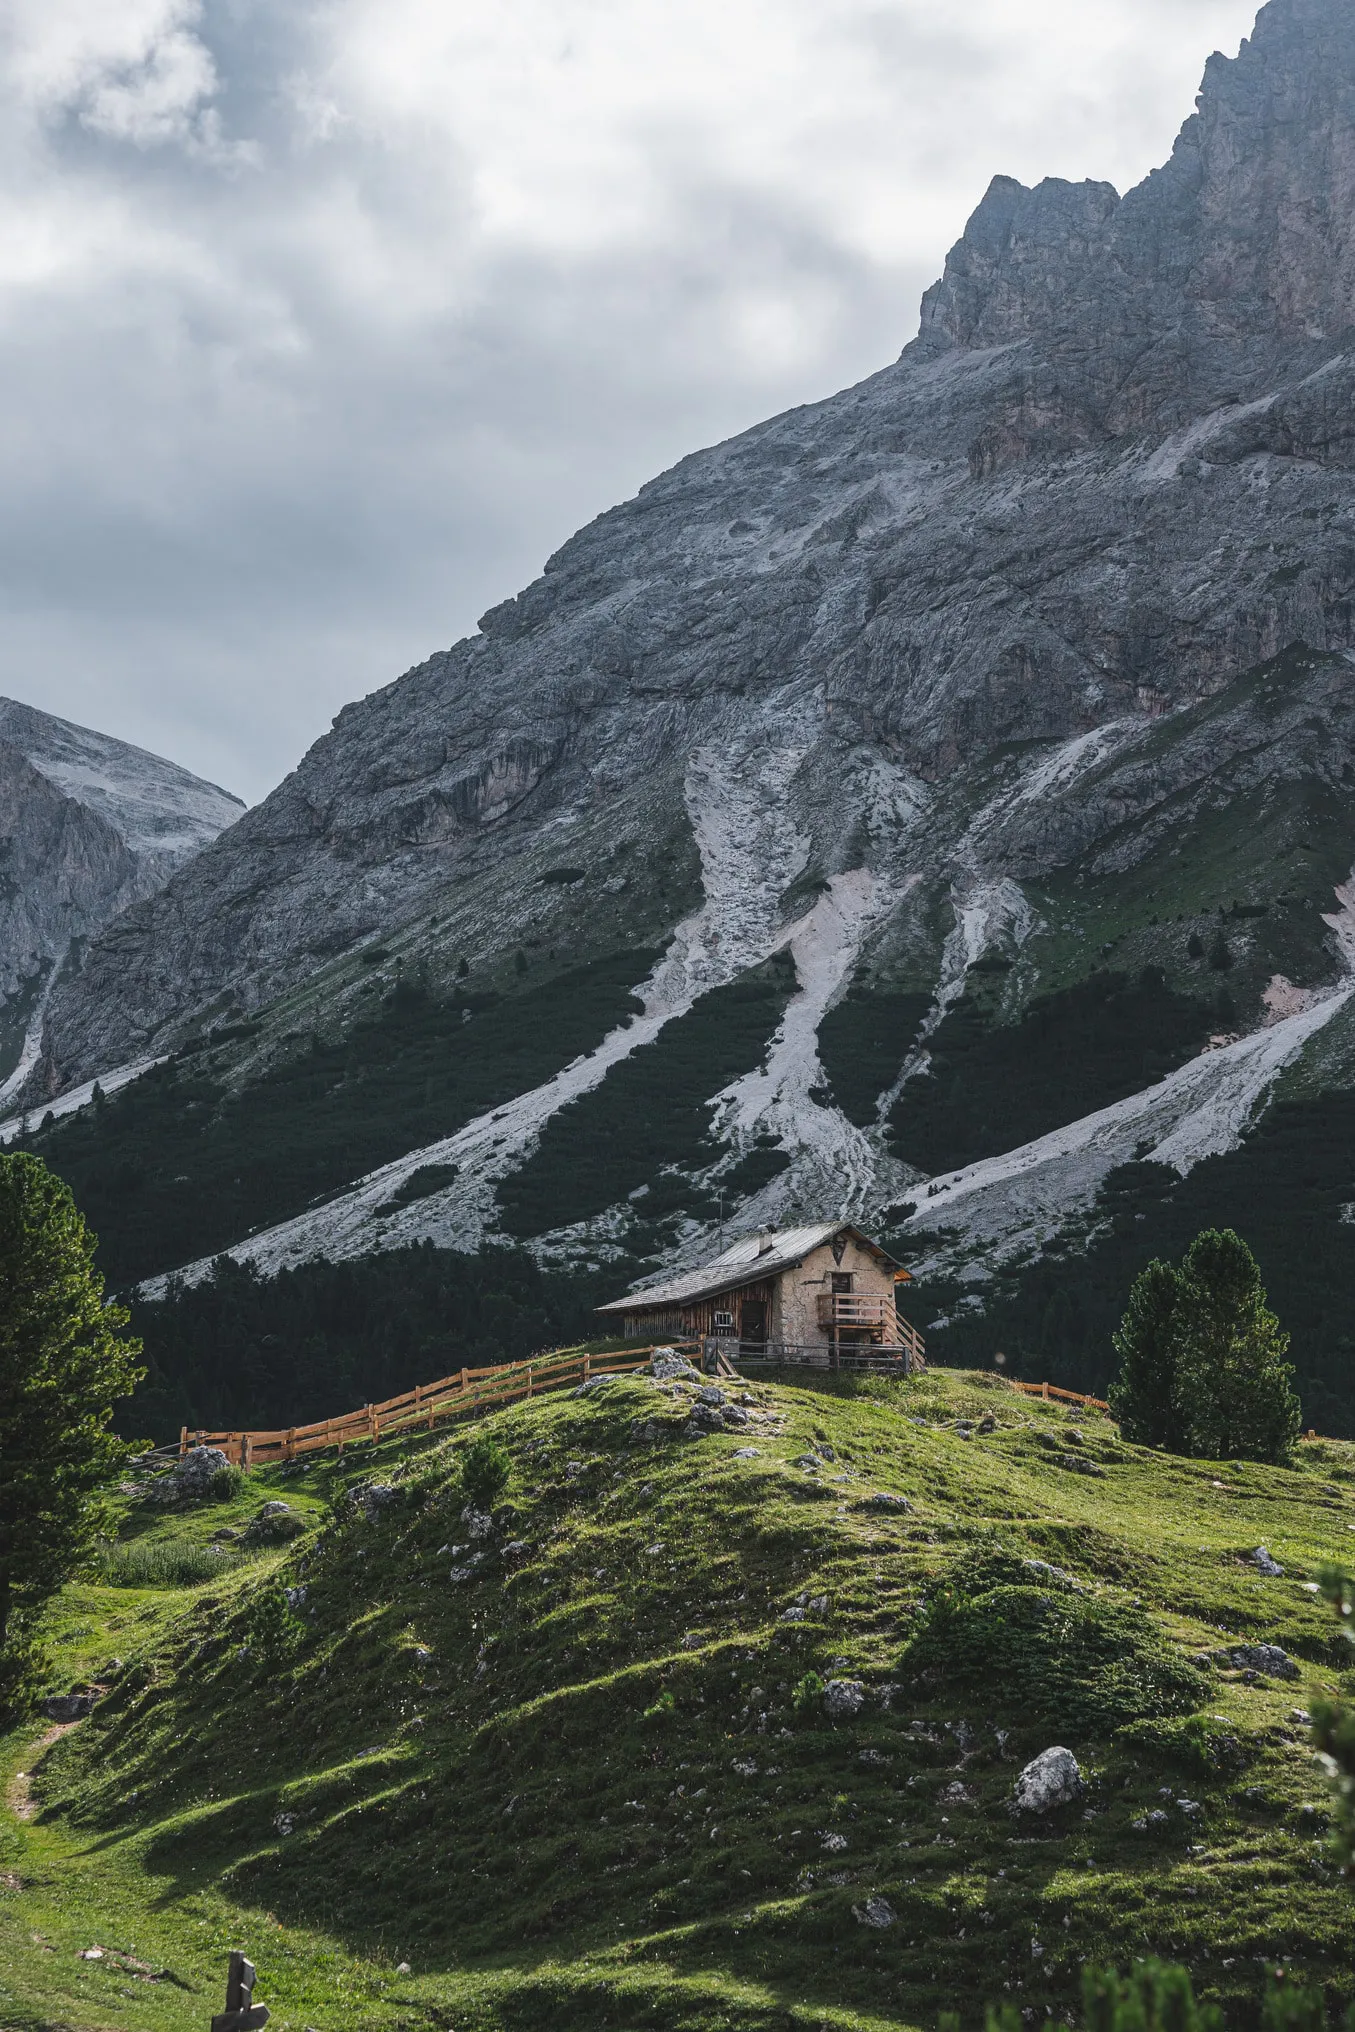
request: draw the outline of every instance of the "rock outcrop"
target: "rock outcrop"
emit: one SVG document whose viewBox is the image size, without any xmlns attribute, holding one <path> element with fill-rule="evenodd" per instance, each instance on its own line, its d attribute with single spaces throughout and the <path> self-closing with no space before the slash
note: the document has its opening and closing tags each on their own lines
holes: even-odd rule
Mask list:
<svg viewBox="0 0 1355 2032">
<path fill-rule="evenodd" d="M 897 362 L 861 385 L 690 457 L 570 539 L 533 585 L 483 616 L 478 633 L 344 711 L 279 790 L 94 942 L 51 999 L 41 1079 L 49 1091 L 201 1035 L 207 1023 L 310 993 L 304 1021 L 327 1035 L 362 1010 L 387 946 L 436 993 L 466 972 L 492 986 L 632 948 L 646 1017 L 596 1057 L 421 1155 L 457 1182 L 406 1204 L 399 1165 L 375 1172 L 349 1204 L 253 1248 L 260 1266 L 427 1237 L 468 1247 L 493 1228 L 495 1185 L 540 1139 L 544 1123 L 697 999 L 787 948 L 800 989 L 759 1073 L 722 1090 L 716 1128 L 739 1154 L 777 1147 L 790 1166 L 739 1211 L 740 1222 L 890 1205 L 922 1166 L 881 1139 L 889 1110 L 978 968 L 1008 969 L 1007 1017 L 1047 981 L 1075 981 L 1122 943 L 1129 909 L 1092 901 L 1173 857 L 1232 810 L 1256 837 L 1280 787 L 1343 841 L 1355 793 L 1355 15 L 1351 0 L 1271 0 L 1236 59 L 1215 56 L 1169 163 L 1122 199 L 1106 184 L 994 182 L 924 303 L 920 333 Z M 1351 955 L 1326 911 L 1349 854 L 1320 896 L 1295 896 L 1287 946 L 1240 933 L 1230 995 L 1259 1024 L 1261 984 L 1286 1007 L 1345 978 Z M 815 1054 L 847 995 L 931 1002 L 864 1098 L 847 1109 Z M 1172 894 L 1173 922 L 1232 906 L 1216 861 L 1199 855 L 1196 889 Z M 1133 964 L 1160 963 L 1156 916 L 1135 900 Z M 300 1033 L 293 1004 L 273 1049 Z"/>
<path fill-rule="evenodd" d="M 74 941 L 86 941 L 100 933 L 119 911 L 157 891 L 182 864 L 239 817 L 245 807 L 230 795 L 153 755 L 9 700 L 0 699 L 0 1078 L 10 1084 L 54 968 Z"/>
</svg>

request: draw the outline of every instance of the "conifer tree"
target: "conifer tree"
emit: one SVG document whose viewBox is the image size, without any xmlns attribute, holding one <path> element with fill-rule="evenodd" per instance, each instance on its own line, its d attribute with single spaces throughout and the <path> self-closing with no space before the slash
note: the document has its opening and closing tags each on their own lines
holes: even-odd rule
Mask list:
<svg viewBox="0 0 1355 2032">
<path fill-rule="evenodd" d="M 126 1455 L 109 1428 L 112 1405 L 139 1380 L 139 1343 L 119 1338 L 129 1315 L 103 1299 L 103 1278 L 94 1265 L 95 1244 L 66 1186 L 39 1159 L 23 1152 L 0 1156 L 0 1709 L 10 1702 L 25 1673 L 25 1633 L 35 1611 L 68 1577 L 89 1547 L 101 1516 L 100 1494 Z"/>
<path fill-rule="evenodd" d="M 1110 1406 L 1125 1438 L 1136 1444 L 1179 1450 L 1182 1425 L 1176 1403 L 1181 1276 L 1171 1265 L 1155 1259 L 1139 1274 L 1131 1290 L 1129 1304 L 1113 1343 L 1120 1360 L 1120 1372 L 1109 1393 Z"/>
<path fill-rule="evenodd" d="M 1192 1243 L 1181 1265 L 1176 1332 L 1177 1347 L 1175 1389 L 1185 1450 L 1207 1458 L 1238 1458 L 1278 1463 L 1287 1459 L 1301 1427 L 1300 1403 L 1292 1387 L 1294 1371 L 1286 1359 L 1290 1339 L 1268 1307 L 1258 1266 L 1247 1244 L 1231 1229 L 1202 1231 Z"/>
</svg>

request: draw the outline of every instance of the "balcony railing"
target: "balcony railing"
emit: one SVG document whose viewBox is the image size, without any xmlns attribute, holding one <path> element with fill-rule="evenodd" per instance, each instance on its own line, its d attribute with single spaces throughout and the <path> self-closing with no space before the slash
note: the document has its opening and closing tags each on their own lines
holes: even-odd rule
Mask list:
<svg viewBox="0 0 1355 2032">
<path fill-rule="evenodd" d="M 886 1297 L 838 1293 L 826 1294 L 817 1295 L 818 1323 L 823 1329 L 833 1327 L 877 1330 L 893 1328 L 896 1315 L 893 1300 Z"/>
</svg>

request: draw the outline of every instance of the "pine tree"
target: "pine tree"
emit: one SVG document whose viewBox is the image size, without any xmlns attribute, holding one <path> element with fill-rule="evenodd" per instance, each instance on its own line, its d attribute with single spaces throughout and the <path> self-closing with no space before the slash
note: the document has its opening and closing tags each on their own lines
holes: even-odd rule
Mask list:
<svg viewBox="0 0 1355 2032">
<path fill-rule="evenodd" d="M 1155 1259 L 1139 1274 L 1131 1290 L 1129 1304 L 1113 1343 L 1120 1360 L 1120 1372 L 1109 1393 L 1110 1406 L 1125 1438 L 1136 1444 L 1179 1450 L 1182 1423 L 1177 1407 L 1178 1334 L 1182 1279 L 1171 1265 Z"/>
<path fill-rule="evenodd" d="M 26 1671 L 25 1633 L 35 1612 L 74 1570 L 91 1543 L 101 1517 L 100 1492 L 120 1467 L 125 1450 L 108 1429 L 113 1402 L 131 1391 L 139 1377 L 139 1343 L 118 1338 L 129 1315 L 104 1301 L 102 1276 L 94 1266 L 95 1244 L 65 1184 L 28 1152 L 0 1156 L 0 1709 L 13 1700 Z"/>
<path fill-rule="evenodd" d="M 1291 1384 L 1295 1372 L 1286 1359 L 1290 1339 L 1269 1309 L 1258 1266 L 1247 1244 L 1231 1229 L 1202 1231 L 1188 1249 L 1180 1273 L 1175 1392 L 1180 1408 L 1184 1449 L 1200 1457 L 1249 1459 L 1277 1463 L 1287 1459 L 1301 1426 L 1300 1404 Z"/>
</svg>

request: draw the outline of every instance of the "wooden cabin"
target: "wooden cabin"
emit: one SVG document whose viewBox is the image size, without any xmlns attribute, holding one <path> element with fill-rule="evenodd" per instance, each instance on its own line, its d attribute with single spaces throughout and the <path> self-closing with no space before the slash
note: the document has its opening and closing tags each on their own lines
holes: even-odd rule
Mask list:
<svg viewBox="0 0 1355 2032">
<path fill-rule="evenodd" d="M 912 1281 L 909 1273 L 857 1227 L 837 1221 L 760 1234 L 739 1241 L 707 1265 L 632 1292 L 597 1309 L 627 1336 L 696 1338 L 744 1358 L 811 1363 L 818 1366 L 925 1367 L 923 1340 L 897 1309 L 897 1292 Z"/>
</svg>

